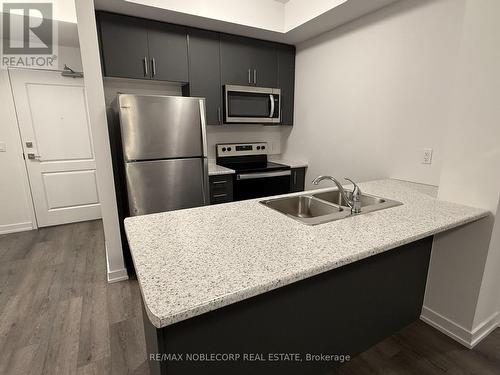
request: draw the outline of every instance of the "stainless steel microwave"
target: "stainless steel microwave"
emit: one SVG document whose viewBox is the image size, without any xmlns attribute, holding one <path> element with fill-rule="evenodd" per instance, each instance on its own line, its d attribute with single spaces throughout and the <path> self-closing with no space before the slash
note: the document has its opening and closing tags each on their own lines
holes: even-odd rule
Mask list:
<svg viewBox="0 0 500 375">
<path fill-rule="evenodd" d="M 246 86 L 230 85 L 224 85 L 224 123 L 231 123 L 270 124 L 279 124 L 281 120 L 280 118 L 281 112 L 281 89 Z"/>
</svg>

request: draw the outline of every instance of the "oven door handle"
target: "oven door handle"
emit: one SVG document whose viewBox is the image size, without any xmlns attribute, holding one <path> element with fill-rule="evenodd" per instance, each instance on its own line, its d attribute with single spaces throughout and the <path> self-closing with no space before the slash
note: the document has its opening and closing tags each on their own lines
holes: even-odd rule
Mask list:
<svg viewBox="0 0 500 375">
<path fill-rule="evenodd" d="M 275 107 L 274 101 L 274 97 L 271 93 L 269 96 L 270 100 L 270 113 L 269 117 L 272 118 L 274 117 Z"/>
<path fill-rule="evenodd" d="M 285 176 L 289 176 L 291 175 L 291 171 L 289 170 L 285 170 L 287 171 L 269 172 L 257 173 L 237 174 L 236 178 L 238 179 L 236 180 L 246 180 L 264 178 L 268 178 Z"/>
</svg>

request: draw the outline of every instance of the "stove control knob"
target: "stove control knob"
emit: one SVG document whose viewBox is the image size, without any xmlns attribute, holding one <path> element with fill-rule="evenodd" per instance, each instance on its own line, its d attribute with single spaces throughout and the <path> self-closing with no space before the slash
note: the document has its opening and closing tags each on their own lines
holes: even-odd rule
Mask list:
<svg viewBox="0 0 500 375">
<path fill-rule="evenodd" d="M 265 146 L 262 146 L 261 149 L 264 150 L 265 148 Z"/>
<path fill-rule="evenodd" d="M 222 152 L 225 152 L 226 150 L 226 148 L 224 146 L 222 149 Z"/>
<path fill-rule="evenodd" d="M 229 147 L 228 146 L 227 151 L 231 151 L 231 147 Z"/>
<path fill-rule="evenodd" d="M 260 150 L 262 148 L 259 146 L 257 146 L 257 150 Z"/>
</svg>

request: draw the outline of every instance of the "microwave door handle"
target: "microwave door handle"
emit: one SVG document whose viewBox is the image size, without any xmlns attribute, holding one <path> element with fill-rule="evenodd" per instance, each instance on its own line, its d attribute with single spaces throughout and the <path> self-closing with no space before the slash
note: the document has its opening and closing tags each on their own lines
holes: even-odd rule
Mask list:
<svg viewBox="0 0 500 375">
<path fill-rule="evenodd" d="M 270 113 L 269 118 L 273 118 L 274 117 L 275 107 L 274 101 L 274 97 L 271 93 L 269 96 L 271 105 L 270 106 Z"/>
</svg>

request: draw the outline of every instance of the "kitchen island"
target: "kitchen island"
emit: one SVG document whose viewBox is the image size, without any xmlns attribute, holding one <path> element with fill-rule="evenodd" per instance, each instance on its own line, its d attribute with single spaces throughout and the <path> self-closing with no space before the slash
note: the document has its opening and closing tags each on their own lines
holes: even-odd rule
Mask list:
<svg viewBox="0 0 500 375">
<path fill-rule="evenodd" d="M 354 355 L 418 318 L 422 303 L 433 235 L 487 216 L 487 211 L 436 200 L 436 188 L 397 180 L 380 180 L 360 184 L 362 192 L 400 201 L 403 205 L 316 226 L 306 226 L 260 204 L 259 199 L 128 218 L 125 227 L 143 299 L 148 353 L 184 354 L 180 359 L 171 356 L 151 357 L 151 368 L 154 373 L 186 374 L 198 371 L 205 373 L 281 373 L 294 374 L 323 372 L 339 361 L 331 360 L 306 362 L 306 354 Z M 185 360 L 188 354 L 240 354 L 238 359 Z M 268 355 L 297 353 L 300 357 L 280 358 L 274 361 Z M 263 360 L 248 358 L 251 353 L 263 355 Z"/>
</svg>

